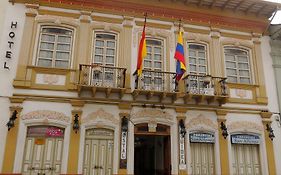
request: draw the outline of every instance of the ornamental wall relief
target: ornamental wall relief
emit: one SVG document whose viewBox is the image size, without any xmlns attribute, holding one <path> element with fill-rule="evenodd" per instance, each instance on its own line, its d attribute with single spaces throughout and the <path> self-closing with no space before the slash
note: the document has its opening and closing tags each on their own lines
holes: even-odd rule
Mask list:
<svg viewBox="0 0 281 175">
<path fill-rule="evenodd" d="M 230 122 L 227 126 L 229 132 L 243 131 L 244 132 L 255 132 L 262 133 L 263 131 L 263 126 L 259 124 L 253 122 L 245 121 L 237 121 L 235 122 Z"/>
<path fill-rule="evenodd" d="M 92 121 L 95 121 L 99 122 L 103 120 L 109 121 L 115 124 L 119 124 L 119 120 L 117 119 L 111 114 L 105 111 L 103 111 L 105 110 L 101 108 L 96 111 L 89 114 L 86 118 L 82 119 L 82 123 L 88 123 Z"/>
<path fill-rule="evenodd" d="M 70 121 L 70 117 L 68 117 L 64 114 L 59 112 L 47 110 L 39 110 L 31 112 L 30 112 L 21 116 L 21 119 L 24 120 L 42 119 L 45 121 L 49 120 L 49 119 L 61 121 L 65 122 L 69 122 Z"/>
<path fill-rule="evenodd" d="M 212 120 L 207 117 L 206 117 L 202 114 L 201 114 L 196 117 L 192 118 L 191 120 L 187 121 L 186 128 L 189 130 L 199 129 L 200 130 L 206 130 L 206 128 L 209 128 L 213 130 L 217 130 L 217 123 L 213 122 Z"/>
<path fill-rule="evenodd" d="M 140 119 L 149 121 L 149 123 L 153 123 L 161 120 L 165 120 L 171 123 L 173 123 L 173 116 L 169 113 L 167 111 L 163 111 L 163 110 L 148 108 L 150 109 L 145 108 L 147 109 L 143 109 L 133 112 L 132 112 L 131 116 L 131 120 L 134 121 Z"/>
</svg>

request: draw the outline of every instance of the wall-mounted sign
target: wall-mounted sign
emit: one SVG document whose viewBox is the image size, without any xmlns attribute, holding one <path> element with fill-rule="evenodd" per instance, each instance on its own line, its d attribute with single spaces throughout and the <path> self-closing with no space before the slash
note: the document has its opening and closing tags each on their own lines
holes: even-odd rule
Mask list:
<svg viewBox="0 0 281 175">
<path fill-rule="evenodd" d="M 214 134 L 208 133 L 190 133 L 189 135 L 189 139 L 191 143 L 215 143 L 215 138 Z"/>
<path fill-rule="evenodd" d="M 234 144 L 260 144 L 260 137 L 255 135 L 243 134 L 238 134 L 234 135 L 231 135 L 231 143 Z"/>
<path fill-rule="evenodd" d="M 62 137 L 60 138 L 64 137 L 64 129 L 58 127 L 52 126 L 32 126 L 34 127 L 29 127 L 27 131 L 27 136 L 34 137 L 43 137 L 41 138 L 50 137 Z"/>
<path fill-rule="evenodd" d="M 126 152 L 127 148 L 126 150 L 127 140 L 127 132 L 122 131 L 121 140 L 121 154 L 120 158 L 123 160 L 127 159 L 126 158 L 126 154 L 127 156 Z"/>
<path fill-rule="evenodd" d="M 10 69 L 9 64 L 9 60 L 12 59 L 13 55 L 13 52 L 12 52 L 14 44 L 14 39 L 16 35 L 14 31 L 17 27 L 17 22 L 12 21 L 11 24 L 10 29 L 11 29 L 9 33 L 8 34 L 9 40 L 8 38 L 7 44 L 8 48 L 5 52 L 5 59 L 3 67 L 8 70 Z"/>
</svg>

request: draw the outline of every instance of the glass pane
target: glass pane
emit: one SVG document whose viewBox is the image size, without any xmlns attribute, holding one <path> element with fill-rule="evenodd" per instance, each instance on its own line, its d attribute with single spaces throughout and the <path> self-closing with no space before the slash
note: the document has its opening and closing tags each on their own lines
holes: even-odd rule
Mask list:
<svg viewBox="0 0 281 175">
<path fill-rule="evenodd" d="M 103 54 L 103 48 L 97 48 L 96 46 L 95 50 L 95 54 Z"/>
<path fill-rule="evenodd" d="M 196 52 L 191 50 L 189 50 L 189 56 L 194 57 L 196 56 Z"/>
<path fill-rule="evenodd" d="M 149 77 L 145 76 L 144 79 L 144 83 L 147 84 L 151 84 L 151 77 Z"/>
<path fill-rule="evenodd" d="M 227 77 L 227 80 L 228 82 L 237 83 L 237 77 Z"/>
<path fill-rule="evenodd" d="M 246 78 L 242 77 L 240 79 L 240 83 L 245 83 L 249 84 L 250 82 L 250 78 Z"/>
<path fill-rule="evenodd" d="M 103 57 L 100 55 L 95 55 L 94 62 L 95 63 L 102 63 L 103 61 Z"/>
<path fill-rule="evenodd" d="M 248 57 L 246 56 L 238 56 L 238 62 L 247 62 L 248 64 Z"/>
<path fill-rule="evenodd" d="M 247 55 L 247 52 L 242 50 L 233 48 L 234 49 L 225 49 L 225 53 L 233 55 Z"/>
<path fill-rule="evenodd" d="M 155 47 L 154 49 L 154 53 L 162 54 L 161 53 L 161 47 Z"/>
<path fill-rule="evenodd" d="M 149 68 L 151 68 L 152 64 L 151 66 L 151 61 L 144 60 L 144 67 Z"/>
<path fill-rule="evenodd" d="M 113 41 L 107 41 L 107 47 L 115 48 L 115 42 Z"/>
<path fill-rule="evenodd" d="M 147 57 L 146 55 L 145 59 L 150 60 L 151 60 L 151 54 L 149 53 L 147 53 Z"/>
<path fill-rule="evenodd" d="M 146 39 L 146 44 L 149 45 L 160 45 L 163 43 L 161 41 L 157 40 Z"/>
<path fill-rule="evenodd" d="M 108 49 L 108 47 L 106 50 L 106 54 L 109 55 L 114 55 L 115 54 L 115 50 L 113 49 Z"/>
<path fill-rule="evenodd" d="M 106 63 L 113 64 L 114 64 L 114 57 L 112 56 L 106 56 Z"/>
<path fill-rule="evenodd" d="M 69 54 L 70 56 L 69 52 L 56 52 L 56 59 L 61 59 L 68 60 L 69 58 Z"/>
<path fill-rule="evenodd" d="M 196 64 L 196 58 L 189 58 L 189 63 L 192 64 Z"/>
<path fill-rule="evenodd" d="M 199 64 L 204 65 L 206 65 L 206 60 L 204 59 L 199 59 Z"/>
<path fill-rule="evenodd" d="M 38 61 L 38 66 L 47 67 L 51 67 L 52 65 L 52 60 L 40 59 Z"/>
<path fill-rule="evenodd" d="M 227 69 L 227 75 L 237 75 L 237 73 L 236 69 Z"/>
<path fill-rule="evenodd" d="M 71 42 L 71 37 L 65 36 L 58 36 L 58 42 L 69 43 Z"/>
<path fill-rule="evenodd" d="M 54 48 L 54 44 L 52 43 L 48 43 L 42 42 L 40 46 L 41 49 L 46 49 L 53 50 Z"/>
<path fill-rule="evenodd" d="M 250 75 L 249 71 L 245 70 L 239 70 L 239 75 L 241 76 L 245 76 L 249 77 Z"/>
<path fill-rule="evenodd" d="M 205 47 L 201 45 L 194 44 L 190 44 L 189 47 L 189 49 L 200 50 L 205 50 Z"/>
<path fill-rule="evenodd" d="M 42 41 L 55 42 L 55 36 L 53 35 L 42 34 L 41 38 L 41 42 Z"/>
<path fill-rule="evenodd" d="M 205 52 L 198 52 L 198 57 L 205 58 Z"/>
<path fill-rule="evenodd" d="M 103 47 L 104 45 L 104 41 L 100 40 L 96 40 L 95 45 L 96 46 L 98 46 Z"/>
<path fill-rule="evenodd" d="M 52 58 L 53 56 L 53 51 L 44 51 L 40 50 L 39 55 L 39 57 L 48 58 Z"/>
<path fill-rule="evenodd" d="M 228 62 L 227 60 L 226 65 L 226 67 L 229 68 L 236 68 L 236 63 L 234 62 Z"/>
<path fill-rule="evenodd" d="M 113 73 L 111 72 L 105 72 L 105 79 L 108 80 L 113 80 Z"/>
<path fill-rule="evenodd" d="M 147 46 L 146 49 L 147 49 L 147 53 L 151 53 L 152 51 L 152 47 L 151 46 Z"/>
<path fill-rule="evenodd" d="M 196 66 L 194 65 L 190 65 L 190 71 L 196 72 Z"/>
<path fill-rule="evenodd" d="M 68 61 L 60 61 L 56 60 L 55 65 L 55 67 L 64 68 L 68 68 Z"/>
<path fill-rule="evenodd" d="M 154 60 L 161 60 L 161 55 L 157 54 L 154 54 Z"/>
<path fill-rule="evenodd" d="M 238 66 L 240 69 L 248 69 L 248 64 L 246 63 L 239 63 Z"/>
<path fill-rule="evenodd" d="M 162 67 L 162 63 L 160 62 L 154 62 L 154 67 L 157 68 L 161 69 Z"/>
<path fill-rule="evenodd" d="M 72 34 L 72 31 L 64 29 L 56 28 L 43 28 L 42 32 L 43 31 L 45 33 L 53 33 L 57 34 L 70 35 Z"/>
<path fill-rule="evenodd" d="M 115 35 L 109 34 L 96 34 L 96 38 L 103 39 L 111 40 L 115 40 Z"/>
<path fill-rule="evenodd" d="M 199 72 L 206 72 L 206 67 L 204 66 L 199 66 Z"/>
<path fill-rule="evenodd" d="M 70 50 L 70 44 L 57 44 L 57 50 L 71 51 Z"/>
<path fill-rule="evenodd" d="M 233 55 L 225 55 L 226 59 L 226 60 L 231 61 L 235 61 L 235 56 Z"/>
<path fill-rule="evenodd" d="M 162 84 L 162 78 L 158 77 L 154 77 L 154 83 L 160 85 L 158 84 Z"/>
</svg>

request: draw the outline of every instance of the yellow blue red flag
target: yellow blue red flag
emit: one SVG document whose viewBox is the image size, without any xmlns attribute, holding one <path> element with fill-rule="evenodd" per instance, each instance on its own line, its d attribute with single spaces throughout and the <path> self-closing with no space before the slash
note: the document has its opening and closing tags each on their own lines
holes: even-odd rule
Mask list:
<svg viewBox="0 0 281 175">
<path fill-rule="evenodd" d="M 176 59 L 176 80 L 179 81 L 182 77 L 186 70 L 184 55 L 183 40 L 182 32 L 180 30 L 178 36 L 178 40 L 177 44 L 174 58 Z"/>
</svg>

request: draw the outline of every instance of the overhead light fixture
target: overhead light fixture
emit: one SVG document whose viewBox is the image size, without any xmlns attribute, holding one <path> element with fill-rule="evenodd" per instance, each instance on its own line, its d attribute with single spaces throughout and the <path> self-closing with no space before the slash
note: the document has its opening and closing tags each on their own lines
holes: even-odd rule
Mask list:
<svg viewBox="0 0 281 175">
<path fill-rule="evenodd" d="M 182 137 L 185 137 L 186 131 L 186 130 L 183 119 L 180 119 L 179 124 L 179 132 Z"/>
<path fill-rule="evenodd" d="M 73 129 L 77 135 L 77 131 L 78 132 L 80 127 L 79 124 L 79 118 L 78 120 L 79 116 L 78 114 L 75 114 L 73 124 Z"/>
<path fill-rule="evenodd" d="M 266 124 L 266 130 L 267 130 L 269 134 L 268 136 L 273 142 L 273 140 L 275 137 L 273 130 L 270 124 Z"/>
<path fill-rule="evenodd" d="M 15 123 L 16 118 L 17 120 L 17 115 L 18 113 L 15 109 L 12 115 L 9 119 L 9 120 L 6 125 L 8 127 L 8 131 L 10 131 L 10 129 L 14 127 Z"/>
</svg>

